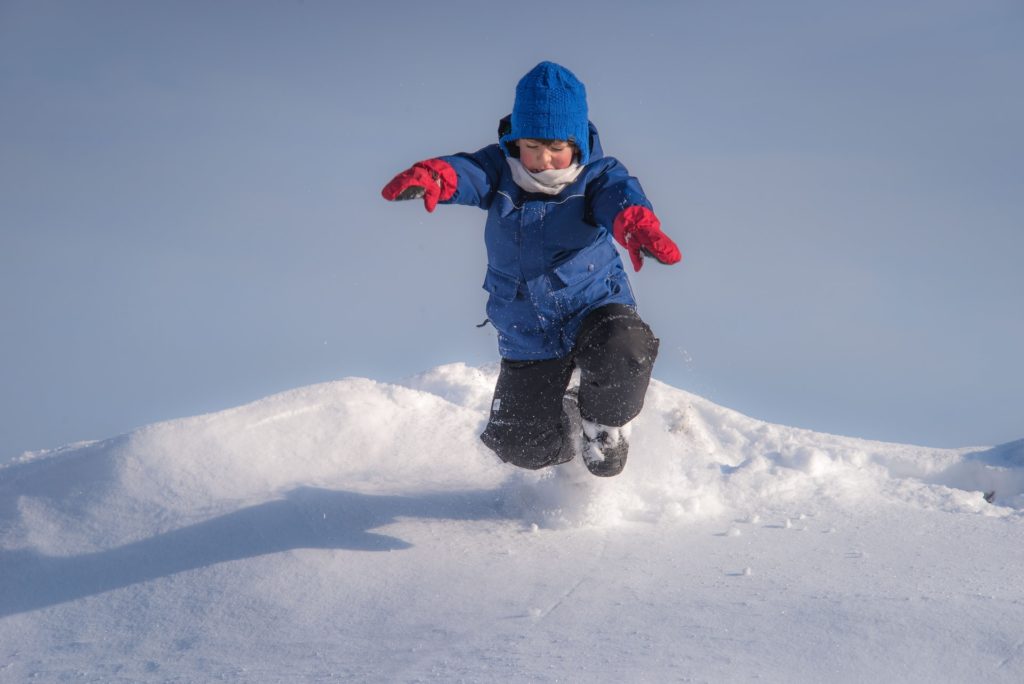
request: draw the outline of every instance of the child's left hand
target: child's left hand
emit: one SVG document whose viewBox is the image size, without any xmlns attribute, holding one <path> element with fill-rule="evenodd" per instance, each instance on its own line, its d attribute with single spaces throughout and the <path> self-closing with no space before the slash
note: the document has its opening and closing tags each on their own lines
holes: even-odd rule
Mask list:
<svg viewBox="0 0 1024 684">
<path fill-rule="evenodd" d="M 623 246 L 629 254 L 635 271 L 639 271 L 643 264 L 644 255 L 651 255 L 663 264 L 673 264 L 681 261 L 681 252 L 675 243 L 661 231 L 659 220 L 651 210 L 642 206 L 631 206 L 620 212 L 613 222 L 613 235 L 617 242 Z"/>
</svg>

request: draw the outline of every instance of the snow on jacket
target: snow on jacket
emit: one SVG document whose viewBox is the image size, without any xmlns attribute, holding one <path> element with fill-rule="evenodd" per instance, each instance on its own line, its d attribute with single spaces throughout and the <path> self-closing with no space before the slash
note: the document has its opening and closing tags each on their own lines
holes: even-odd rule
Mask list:
<svg viewBox="0 0 1024 684">
<path fill-rule="evenodd" d="M 583 319 L 596 308 L 615 302 L 635 307 L 635 300 L 610 231 L 617 214 L 628 206 L 652 207 L 638 182 L 616 158 L 603 156 L 596 128 L 589 123 L 591 158 L 576 180 L 555 196 L 526 192 L 514 182 L 504 151 L 495 143 L 476 152 L 440 157 L 454 168 L 459 178 L 455 195 L 441 203 L 478 206 L 488 212 L 485 231 L 488 265 L 483 288 L 488 291 L 487 316 L 498 332 L 499 353 L 508 360 L 538 360 L 563 357 L 571 351 Z M 499 135 L 510 126 L 508 116 L 499 124 Z"/>
</svg>

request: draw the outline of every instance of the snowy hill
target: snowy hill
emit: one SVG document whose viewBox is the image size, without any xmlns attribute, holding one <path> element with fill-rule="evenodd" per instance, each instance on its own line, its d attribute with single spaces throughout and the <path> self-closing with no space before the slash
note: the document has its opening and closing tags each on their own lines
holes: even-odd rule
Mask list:
<svg viewBox="0 0 1024 684">
<path fill-rule="evenodd" d="M 108 440 L 29 454 L 0 470 L 0 681 L 194 682 L 395 681 L 402 682 L 617 681 L 1024 681 L 1024 589 L 1019 581 L 1024 555 L 1024 440 L 994 448 L 942 450 L 859 440 L 763 423 L 655 381 L 635 427 L 629 464 L 620 478 L 595 479 L 577 462 L 535 474 L 503 465 L 478 442 L 497 368 L 440 367 L 396 386 L 355 378 L 298 389 L 223 412 L 157 424 Z"/>
</svg>

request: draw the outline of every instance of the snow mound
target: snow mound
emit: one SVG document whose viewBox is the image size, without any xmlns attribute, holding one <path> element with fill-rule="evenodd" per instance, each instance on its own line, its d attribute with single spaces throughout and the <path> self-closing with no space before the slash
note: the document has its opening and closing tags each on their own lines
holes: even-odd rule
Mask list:
<svg viewBox="0 0 1024 684">
<path fill-rule="evenodd" d="M 110 440 L 33 453 L 0 470 L 0 533 L 8 547 L 34 547 L 49 553 L 81 553 L 128 542 L 250 504 L 286 498 L 306 488 L 368 496 L 463 492 L 476 508 L 461 515 L 507 517 L 540 527 L 601 526 L 627 521 L 654 522 L 730 514 L 743 519 L 756 519 L 795 509 L 812 511 L 823 498 L 851 508 L 876 506 L 880 500 L 923 508 L 1001 516 L 1015 515 L 1024 505 L 1024 440 L 990 449 L 934 449 L 841 437 L 760 422 L 658 381 L 652 382 L 644 411 L 634 425 L 629 463 L 621 477 L 593 478 L 578 461 L 535 473 L 502 464 L 476 439 L 484 425 L 497 368 L 450 364 L 394 384 L 351 378 L 288 391 L 231 410 L 156 424 Z"/>
</svg>

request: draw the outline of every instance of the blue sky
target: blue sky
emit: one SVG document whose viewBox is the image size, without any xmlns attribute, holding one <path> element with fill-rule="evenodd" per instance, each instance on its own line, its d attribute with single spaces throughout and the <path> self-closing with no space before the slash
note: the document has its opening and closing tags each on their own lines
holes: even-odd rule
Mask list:
<svg viewBox="0 0 1024 684">
<path fill-rule="evenodd" d="M 522 74 L 544 58 L 565 64 L 585 82 L 606 153 L 619 158 L 640 180 L 685 257 L 678 267 L 649 266 L 632 278 L 642 313 L 663 341 L 655 377 L 761 419 L 833 433 L 934 446 L 987 445 L 1024 437 L 1024 272 L 1024 184 L 1023 5 L 1013 1 L 516 3 L 168 2 L 5 2 L 0 13 L 0 462 L 22 451 L 115 435 L 143 424 L 230 407 L 281 390 L 357 374 L 388 382 L 448 362 L 486 363 L 497 359 L 492 330 L 474 327 L 484 318 L 482 211 L 444 206 L 431 216 L 412 203 L 391 206 L 379 197 L 380 186 L 412 161 L 490 144 Z"/>
</svg>

